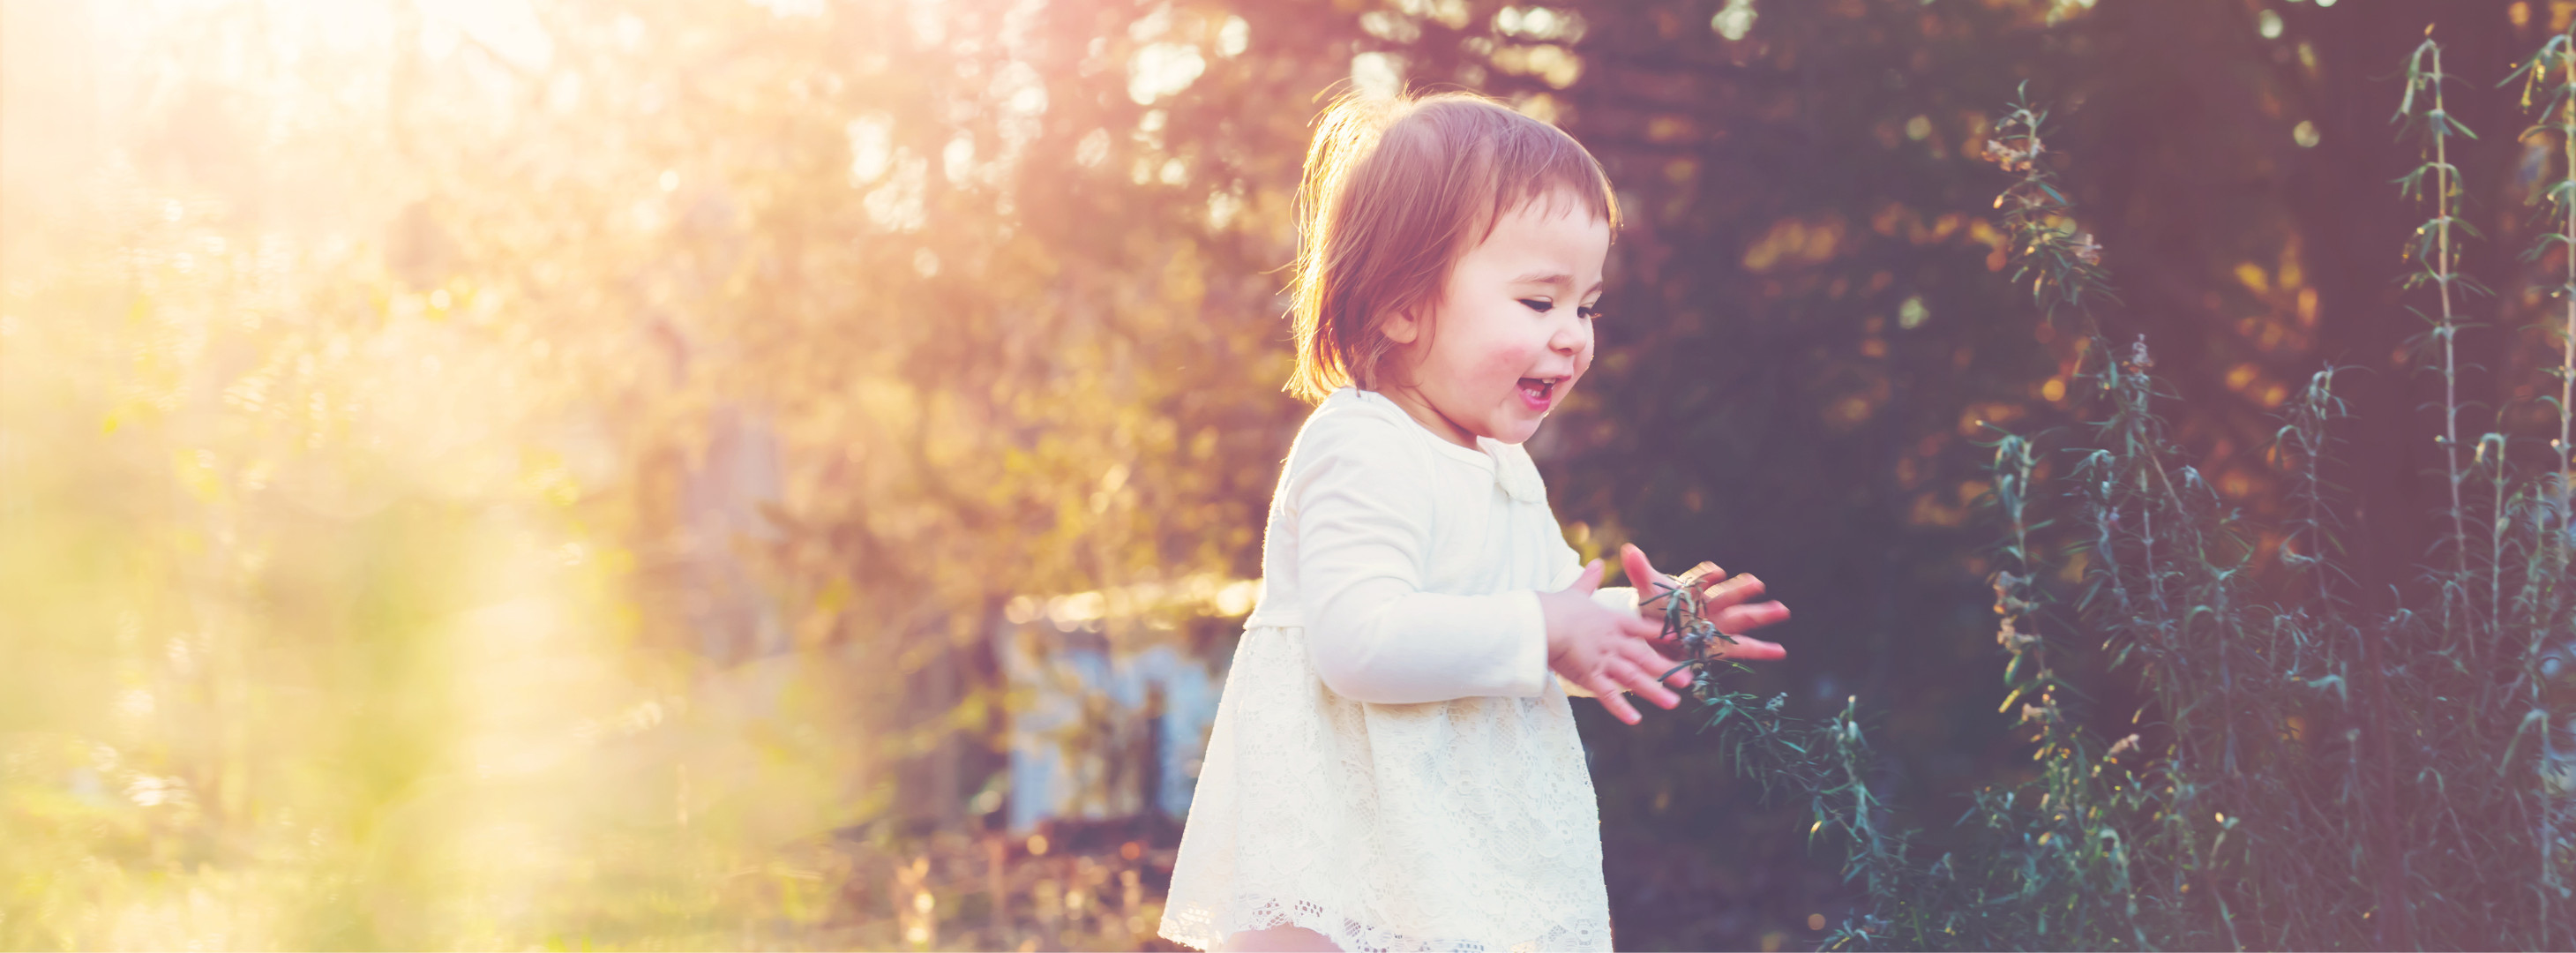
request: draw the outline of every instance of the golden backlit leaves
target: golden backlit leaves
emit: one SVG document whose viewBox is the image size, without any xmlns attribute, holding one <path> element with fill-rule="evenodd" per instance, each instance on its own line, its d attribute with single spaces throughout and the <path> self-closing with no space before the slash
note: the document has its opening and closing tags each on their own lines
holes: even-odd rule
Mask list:
<svg viewBox="0 0 2576 953">
<path fill-rule="evenodd" d="M 615 548 L 567 532 L 560 515 L 583 496 L 576 456 L 522 456 L 511 438 L 534 411 L 525 353 L 478 346 L 496 320 L 470 288 L 398 288 L 369 259 L 236 231 L 221 216 L 118 220 L 107 206 L 108 247 L 80 224 L 13 216 L 11 228 L 46 236 L 55 264 L 14 257 L 6 428 L 27 436 L 90 423 L 127 386 L 153 391 L 100 440 L 50 441 L 61 450 L 11 489 L 42 501 L 42 519 L 16 519 L 1 556 L 23 621 L 11 644 L 63 690 L 5 692 L 23 704 L 0 741 L 13 764 L 51 761 L 43 771 L 0 778 L 10 886 L 0 896 L 11 946 L 47 937 L 77 945 L 351 945 L 351 938 L 304 908 L 305 884 L 335 878 L 346 906 L 375 911 L 377 935 L 465 945 L 502 942 L 504 893 L 522 897 L 531 871 L 560 868 L 581 825 L 553 812 L 570 808 L 604 823 L 671 816 L 667 792 L 607 751 L 632 752 L 631 730 L 578 730 L 660 691 L 596 650 L 621 630 L 602 584 L 625 570 Z M 49 781 L 102 778 L 96 799 L 44 800 Z M 156 266 L 105 272 L 77 266 L 91 256 Z M 531 783 L 557 792 L 550 806 L 507 793 Z M 116 612 L 112 643 L 80 617 Z M 127 715 L 114 725 L 83 722 L 103 702 Z M 217 237 L 264 254 L 207 256 Z M 125 847 L 96 839 L 108 827 L 130 832 Z M 114 557 L 102 563 L 58 558 L 82 550 Z M 85 898 L 69 906 L 41 898 L 52 890 Z M 99 849 L 136 862 L 85 863 Z M 102 305 L 137 319 L 93 321 Z M 558 911 L 586 901 L 561 895 L 543 906 Z M 56 641 L 91 647 L 57 657 Z M 190 876 L 214 863 L 225 877 Z"/>
<path fill-rule="evenodd" d="M 2303 353 L 2314 346 L 2318 317 L 2318 292 L 2306 284 L 2301 245 L 2294 235 L 2282 245 L 2272 266 L 2249 260 L 2237 262 L 2231 269 L 2233 279 L 2265 310 L 2233 322 L 2238 338 L 2263 357 Z M 2260 364 L 2248 361 L 2232 365 L 2224 380 L 2229 389 L 2268 409 L 2278 407 L 2289 395 L 2289 385 L 2266 372 Z"/>
<path fill-rule="evenodd" d="M 38 466 L 51 497 L 79 500 L 18 541 L 10 570 L 62 590 L 37 604 L 81 639 L 129 639 L 89 606 L 137 606 L 131 646 L 57 680 L 134 678 L 76 704 L 200 721 L 223 738 L 153 764 L 122 736 L 114 771 L 62 738 L 110 792 L 151 791 L 73 818 L 115 824 L 190 798 L 229 818 L 215 838 L 310 864 L 252 874 L 230 931 L 95 933 L 20 945 L 302 945 L 971 944 L 956 899 L 981 872 L 906 853 L 900 884 L 833 866 L 823 846 L 771 849 L 816 831 L 965 802 L 900 786 L 897 761 L 955 765 L 1010 703 L 956 660 L 995 624 L 1104 628 L 1113 640 L 1177 639 L 1173 619 L 1245 610 L 1263 501 L 1300 408 L 1274 391 L 1285 370 L 1271 268 L 1287 256 L 1288 198 L 1315 91 L 1351 74 L 1351 50 L 1494 28 L 1462 45 L 1526 113 L 1552 120 L 1622 65 L 1583 54 L 1586 24 L 1563 9 L 1444 0 L 1346 0 L 1302 14 L 1256 4 L 634 4 L 536 3 L 552 59 L 458 50 L 412 62 L 381 53 L 323 71 L 273 64 L 277 88 L 217 90 L 240 104 L 353 98 L 316 127 L 245 116 L 244 128 L 302 130 L 237 164 L 291 170 L 274 199 L 338 238 L 225 226 L 200 235 L 151 233 L 160 200 L 199 203 L 202 183 L 130 182 L 145 214 L 104 219 L 137 237 L 81 261 L 223 277 L 237 289 L 127 294 L 108 281 L 11 296 L 8 351 L 71 355 L 39 383 L 0 381 L 18 407 L 63 406 L 111 450 Z M 1801 396 L 1793 418 L 1865 440 L 1917 413 L 1887 380 L 1899 363 L 1986 377 L 1963 333 L 1995 317 L 1882 255 L 2004 265 L 2004 237 L 1975 210 L 1869 199 L 1753 212 L 1738 264 L 1844 322 L 1822 350 L 1852 369 Z M 1626 187 L 1670 183 L 1639 221 L 1686 222 L 1734 171 L 1714 150 L 1722 114 L 1674 101 L 1641 106 Z M 1785 0 L 1733 1 L 1637 18 L 1669 41 L 1754 58 L 1798 17 Z M 1943 431 L 1898 455 L 1896 508 L 1918 526 L 1962 527 L 1982 486 L 1951 480 L 1959 437 Z M 1060 855 L 1061 870 L 1004 872 L 1038 909 L 1138 917 L 1135 872 Z M 776 447 L 776 489 L 703 526 L 674 516 L 724 454 L 722 433 L 762 435 Z M 1982 115 L 1911 101 L 1883 116 L 1887 146 L 1939 156 L 1986 140 Z M 690 603 L 722 599 L 698 566 L 718 564 L 754 612 L 755 660 L 710 650 Z M 916 914 L 840 934 L 736 934 L 742 920 L 821 928 L 846 892 Z M 85 869 L 87 842 L 15 840 L 0 870 Z M 94 575 L 61 554 L 129 532 L 145 569 Z M 382 884 L 307 911 L 275 900 L 303 875 Z M 2266 293 L 2313 330 L 2316 294 L 2265 264 Z M 372 633 L 363 662 L 297 669 L 297 651 Z M 2062 371 L 1978 392 L 2057 402 L 2073 381 Z M 617 870 L 681 903 L 677 913 L 618 903 Z M 2052 0 L 1984 0 L 2024 24 L 2082 9 Z M 277 822 L 278 809 L 339 833 L 380 811 L 392 833 L 377 841 Z M 172 74 L 197 83 L 235 52 L 210 42 Z M 281 765 L 358 762 L 385 774 L 287 776 Z M 1727 511 L 1726 495 L 1695 485 L 1676 492 L 1688 511 Z M 2013 422 L 2027 406 L 1980 402 L 1960 423 Z M 486 572 L 463 582 L 420 570 L 452 561 Z M 355 920 L 374 934 L 315 933 L 310 923 Z M 1364 52 L 1397 76 L 1409 50 Z M 164 31 L 153 40 L 184 54 L 199 36 Z M 358 202 L 338 202 L 334 175 L 365 185 Z M 598 932 L 549 934 L 528 925 L 578 921 Z M 1792 96 L 1746 112 L 1794 119 Z M 205 833 L 185 822 L 145 854 Z M 375 697 L 420 708 L 390 722 Z M 1974 30 L 1934 6 L 1921 22 Z M 40 331 L 28 314 L 82 316 Z M 151 923 L 140 905 L 101 922 Z M 126 524 L 105 498 L 149 511 Z"/>
<path fill-rule="evenodd" d="M 1815 265 L 1832 259 L 1844 236 L 1845 224 L 1838 216 L 1827 215 L 1813 220 L 1794 218 L 1783 219 L 1772 224 L 1766 232 L 1750 244 L 1742 255 L 1741 264 L 1748 271 L 1758 274 L 1788 265 Z"/>
<path fill-rule="evenodd" d="M 370 53 L 300 59 L 235 43 L 247 4 L 135 24 L 133 41 L 270 135 L 190 142 L 229 169 L 276 170 L 275 181 L 190 179 L 190 159 L 149 144 L 66 215 L 31 221 L 13 192 L 6 332 L 8 431 L 79 449 L 10 484 L 43 512 L 0 546 L 50 688 L 0 691 L 78 756 L 43 781 L 94 772 L 104 799 L 39 830 L 18 825 L 16 780 L 0 780 L 0 940 L 26 946 L 526 946 L 546 941 L 720 945 L 696 918 L 727 904 L 766 923 L 821 924 L 849 879 L 799 861 L 771 891 L 725 873 L 771 867 L 776 844 L 903 811 L 961 809 L 896 784 L 894 764 L 982 743 L 1002 703 L 955 663 L 1014 594 L 1204 590 L 1189 612 L 1236 610 L 1279 445 L 1292 421 L 1266 267 L 1285 256 L 1287 198 L 1311 94 L 1336 73 L 1279 58 L 1255 85 L 1234 57 L 1263 37 L 1222 4 L 1180 3 L 1087 49 L 1082 24 L 1010 21 L 1012 5 L 957 3 L 927 22 L 899 2 L 776 15 L 752 5 L 629 8 L 572 0 L 533 7 L 549 57 L 487 61 L 476 43 L 406 61 L 399 17 Z M 237 844 L 263 858 L 214 895 L 239 921 L 153 921 L 157 890 L 195 890 L 190 843 Z M 142 867 L 93 866 L 90 823 L 141 819 Z M 106 606 L 133 610 L 132 636 L 109 653 L 51 655 L 98 642 Z M 307 913 L 292 883 L 361 881 L 325 918 Z M 94 898 L 22 917 L 20 884 Z M 152 712 L 123 734 L 79 728 L 89 711 Z M 276 125 L 270 111 L 311 100 L 340 111 Z M 710 604 L 741 608 L 739 631 L 705 622 Z M 860 932 L 821 945 L 890 946 L 898 936 Z M 605 863 L 636 872 L 612 886 L 580 872 Z M 907 695 L 947 677 L 953 694 Z"/>
<path fill-rule="evenodd" d="M 1963 409 L 1958 418 L 1956 432 L 1959 436 L 1971 439 L 1988 439 L 1991 435 L 1989 424 L 2009 430 L 2012 424 L 2021 419 L 2028 413 L 2028 408 L 2020 404 L 1996 401 L 1974 403 Z"/>
<path fill-rule="evenodd" d="M 1410 16 L 1434 21 L 1449 29 L 1458 30 L 1468 26 L 1473 10 L 1467 0 L 1392 0 L 1395 7 Z M 1545 29 L 1537 17 L 1530 17 L 1532 29 Z M 1565 15 L 1554 11 L 1546 11 L 1561 18 Z M 1532 8 L 1533 12 L 1541 8 Z"/>
<path fill-rule="evenodd" d="M 1899 458 L 1895 471 L 1895 475 L 1899 489 L 1910 491 L 1918 487 L 1940 469 L 1941 456 L 1951 444 L 1951 437 L 1945 433 L 1928 434 L 1907 448 L 1907 452 Z"/>
<path fill-rule="evenodd" d="M 1867 420 L 1874 411 L 1875 404 L 1868 395 L 1855 394 L 1842 397 L 1827 406 L 1824 417 L 1828 425 L 1836 430 L 1847 430 Z"/>
<path fill-rule="evenodd" d="M 1545 41 L 1571 45 L 1582 40 L 1590 26 L 1578 11 L 1538 6 L 1525 7 L 1505 7 L 1494 14 L 1492 24 L 1497 35 L 1524 41 Z"/>
<path fill-rule="evenodd" d="M 1562 89 L 1572 85 L 1581 75 L 1583 67 L 1581 58 L 1563 46 L 1552 44 L 1520 45 L 1502 45 L 1492 53 L 1490 59 L 1496 68 L 1508 74 L 1536 76 L 1552 87 Z"/>
<path fill-rule="evenodd" d="M 2237 263 L 2233 271 L 2238 280 L 2250 290 L 2258 294 L 2265 294 L 2271 291 L 2271 284 L 2268 274 L 2261 265 L 2250 261 Z"/>
<path fill-rule="evenodd" d="M 1878 234 L 1892 238 L 1900 238 L 1910 244 L 1919 246 L 1935 244 L 1957 237 L 1971 243 L 1987 246 L 1989 251 L 1986 261 L 1988 271 L 1999 271 L 2004 265 L 2008 251 L 2004 234 L 1985 218 L 1957 212 L 1944 213 L 1926 222 L 1919 211 L 1898 203 L 1888 203 L 1871 217 L 1871 229 Z"/>
<path fill-rule="evenodd" d="M 1907 518 L 1907 524 L 1920 527 L 1954 528 L 1964 525 L 1972 514 L 1977 500 L 1991 490 L 1991 483 L 1983 480 L 1964 480 L 1948 488 L 1923 492 L 1914 497 Z"/>
<path fill-rule="evenodd" d="M 1512 107 L 1519 113 L 1544 122 L 1555 123 L 1560 119 L 1561 107 L 1556 97 L 1544 92 L 1514 95 L 1511 101 Z"/>
</svg>

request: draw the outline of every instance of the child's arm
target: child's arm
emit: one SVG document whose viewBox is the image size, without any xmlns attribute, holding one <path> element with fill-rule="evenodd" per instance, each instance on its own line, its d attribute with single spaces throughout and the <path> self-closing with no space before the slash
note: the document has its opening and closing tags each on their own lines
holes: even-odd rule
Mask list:
<svg viewBox="0 0 2576 953">
<path fill-rule="evenodd" d="M 1429 476 L 1436 465 L 1417 436 L 1365 420 L 1302 433 L 1286 491 L 1296 512 L 1297 582 L 1310 657 L 1329 689 L 1358 701 L 1417 704 L 1479 695 L 1532 696 L 1543 690 L 1550 671 L 1605 696 L 1603 706 L 1626 723 L 1640 719 L 1620 693 L 1630 691 L 1668 709 L 1680 698 L 1657 678 L 1668 666 L 1649 641 L 1658 626 L 1634 611 L 1619 612 L 1594 600 L 1601 567 L 1596 564 L 1556 591 L 1464 596 L 1422 592 L 1437 491 Z"/>
<path fill-rule="evenodd" d="M 1535 591 L 1468 596 L 1423 592 L 1423 568 L 1428 562 L 1435 488 L 1427 478 L 1431 465 L 1415 438 L 1377 420 L 1351 419 L 1301 435 L 1300 468 L 1286 487 L 1297 513 L 1298 580 L 1310 653 L 1319 675 L 1338 694 L 1369 703 L 1417 703 L 1480 695 L 1531 696 L 1539 693 L 1549 672 L 1545 620 Z"/>
</svg>

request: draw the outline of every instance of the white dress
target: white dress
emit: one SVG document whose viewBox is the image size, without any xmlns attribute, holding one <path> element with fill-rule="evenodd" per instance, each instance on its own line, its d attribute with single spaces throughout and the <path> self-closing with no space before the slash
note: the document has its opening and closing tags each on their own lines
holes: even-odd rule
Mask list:
<svg viewBox="0 0 2576 953">
<path fill-rule="evenodd" d="M 1548 507 L 1539 475 L 1522 447 L 1481 439 L 1473 451 L 1436 437 L 1382 394 L 1344 388 L 1321 403 L 1298 434 L 1270 508 L 1263 551 L 1264 597 L 1248 620 L 1226 680 L 1183 835 L 1159 934 L 1182 945 L 1208 950 L 1236 932 L 1290 925 L 1314 930 L 1346 950 L 1608 950 L 1611 942 L 1596 801 L 1566 695 L 1547 669 L 1544 628 L 1536 593 L 1569 586 L 1581 568 Z M 1632 590 L 1603 589 L 1599 600 L 1634 611 Z"/>
</svg>

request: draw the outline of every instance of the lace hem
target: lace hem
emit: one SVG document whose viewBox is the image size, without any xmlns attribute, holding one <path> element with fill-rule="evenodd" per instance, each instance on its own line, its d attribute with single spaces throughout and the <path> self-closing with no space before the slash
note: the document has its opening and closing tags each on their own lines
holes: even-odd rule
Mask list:
<svg viewBox="0 0 2576 953">
<path fill-rule="evenodd" d="M 1300 628 L 1247 628 L 1222 694 L 1177 856 L 1160 933 L 1178 943 L 1208 950 L 1237 932 L 1291 926 L 1314 930 L 1348 951 L 1609 949 L 1608 905 L 1602 878 L 1596 803 L 1566 700 L 1553 690 L 1537 698 L 1479 697 L 1412 705 L 1376 705 L 1352 701 L 1330 691 L 1312 671 Z"/>
<path fill-rule="evenodd" d="M 1499 947 L 1477 940 L 1420 938 L 1364 924 L 1310 901 L 1285 902 L 1268 898 L 1238 897 L 1223 911 L 1190 904 L 1166 910 L 1158 927 L 1160 937 L 1197 950 L 1213 950 L 1235 933 L 1284 927 L 1298 927 L 1316 931 L 1347 953 L 1416 953 L 1420 951 L 1472 951 L 1476 953 L 1535 953 L 1539 951 L 1606 951 L 1611 949 L 1609 924 L 1586 922 L 1552 925 L 1545 935 Z"/>
</svg>

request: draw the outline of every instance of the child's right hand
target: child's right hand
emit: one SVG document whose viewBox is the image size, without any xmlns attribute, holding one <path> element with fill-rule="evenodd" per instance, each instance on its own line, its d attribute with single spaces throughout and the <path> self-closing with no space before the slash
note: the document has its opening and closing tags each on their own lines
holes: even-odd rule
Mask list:
<svg viewBox="0 0 2576 953">
<path fill-rule="evenodd" d="M 1538 594 L 1545 623 L 1549 665 L 1555 673 L 1595 694 L 1605 708 L 1625 724 L 1637 724 L 1642 718 L 1622 694 L 1631 691 L 1666 709 L 1674 708 L 1680 701 L 1678 694 L 1657 679 L 1674 664 L 1655 649 L 1652 640 L 1662 632 L 1659 624 L 1636 613 L 1622 613 L 1592 599 L 1603 575 L 1603 562 L 1592 560 L 1568 589 Z M 1685 687 L 1690 683 L 1690 672 L 1674 672 L 1672 688 Z"/>
</svg>

